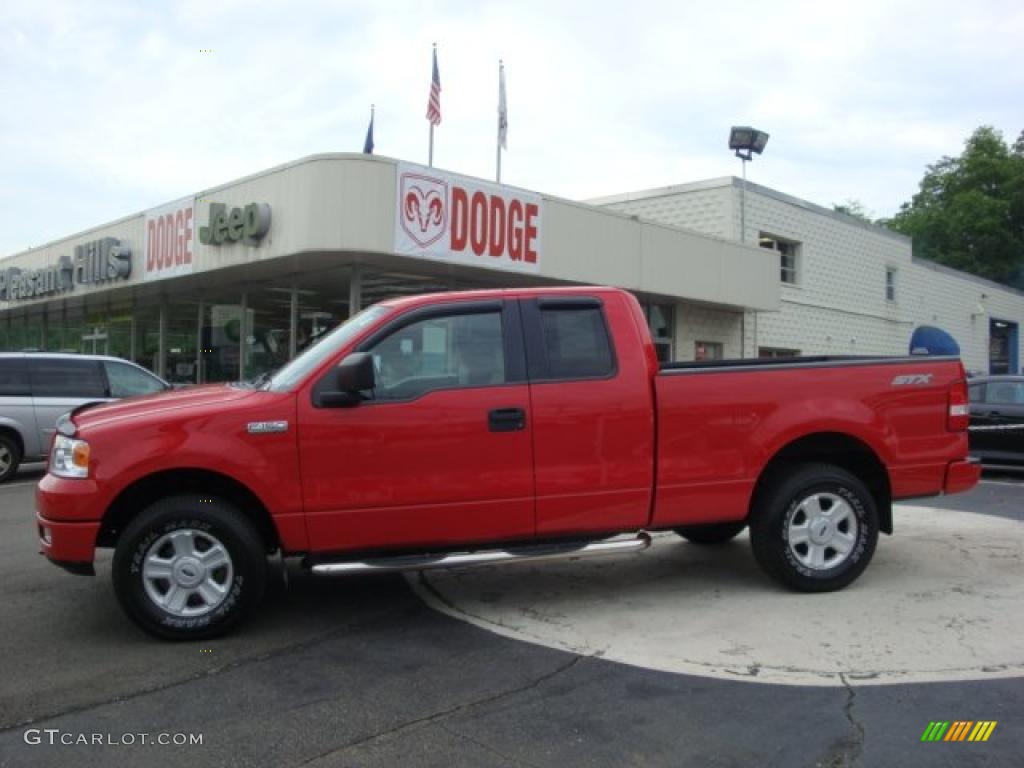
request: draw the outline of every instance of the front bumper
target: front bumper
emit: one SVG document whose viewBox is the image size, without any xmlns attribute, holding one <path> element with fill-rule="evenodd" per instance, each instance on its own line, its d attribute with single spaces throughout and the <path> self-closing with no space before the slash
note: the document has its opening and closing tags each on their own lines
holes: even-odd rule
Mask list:
<svg viewBox="0 0 1024 768">
<path fill-rule="evenodd" d="M 101 526 L 102 511 L 97 509 L 98 496 L 95 482 L 90 479 L 64 479 L 48 474 L 39 483 L 36 490 L 36 521 L 40 552 L 55 564 L 77 574 L 92 575 L 97 537 Z"/>
<path fill-rule="evenodd" d="M 96 541 L 101 526 L 101 522 L 70 522 L 49 520 L 37 512 L 36 519 L 39 540 L 40 552 L 55 564 L 77 574 L 92 575 Z"/>
<path fill-rule="evenodd" d="M 947 468 L 944 484 L 944 493 L 951 494 L 965 492 L 975 487 L 979 481 L 981 475 L 982 467 L 979 461 L 974 458 L 950 463 Z"/>
</svg>

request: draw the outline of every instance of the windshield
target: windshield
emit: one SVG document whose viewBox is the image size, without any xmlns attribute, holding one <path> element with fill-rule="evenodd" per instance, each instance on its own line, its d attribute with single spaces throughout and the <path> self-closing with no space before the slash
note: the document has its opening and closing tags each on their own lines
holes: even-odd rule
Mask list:
<svg viewBox="0 0 1024 768">
<path fill-rule="evenodd" d="M 280 392 L 289 390 L 330 357 L 389 311 L 386 307 L 374 306 L 360 312 L 318 341 L 274 374 L 266 386 L 267 390 Z"/>
</svg>

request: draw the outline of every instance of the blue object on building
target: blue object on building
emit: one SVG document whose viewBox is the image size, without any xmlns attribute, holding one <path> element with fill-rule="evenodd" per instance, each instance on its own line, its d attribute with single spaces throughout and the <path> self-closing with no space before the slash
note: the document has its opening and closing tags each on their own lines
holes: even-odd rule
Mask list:
<svg viewBox="0 0 1024 768">
<path fill-rule="evenodd" d="M 951 334 L 941 328 L 930 326 L 920 326 L 913 332 L 910 342 L 910 355 L 927 355 L 960 356 L 960 347 Z"/>
</svg>

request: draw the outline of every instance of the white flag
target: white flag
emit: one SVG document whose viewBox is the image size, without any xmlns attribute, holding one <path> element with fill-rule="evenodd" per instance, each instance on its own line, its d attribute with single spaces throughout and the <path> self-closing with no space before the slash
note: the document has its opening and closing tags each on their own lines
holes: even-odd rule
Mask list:
<svg viewBox="0 0 1024 768">
<path fill-rule="evenodd" d="M 498 139 L 501 147 L 507 149 L 507 134 L 508 130 L 507 113 L 506 94 L 504 68 L 503 64 L 499 64 L 499 88 L 498 111 Z"/>
</svg>

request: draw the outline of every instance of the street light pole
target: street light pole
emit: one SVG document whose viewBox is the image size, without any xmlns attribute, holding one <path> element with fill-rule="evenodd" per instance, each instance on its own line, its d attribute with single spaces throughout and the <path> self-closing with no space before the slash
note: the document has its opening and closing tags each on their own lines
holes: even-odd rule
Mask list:
<svg viewBox="0 0 1024 768">
<path fill-rule="evenodd" d="M 730 132 L 729 148 L 735 151 L 735 155 L 742 160 L 741 211 L 741 242 L 745 242 L 746 238 L 745 209 L 745 200 L 747 188 L 746 171 L 746 163 L 752 159 L 752 153 L 762 154 L 770 134 L 753 128 L 749 126 L 733 126 Z"/>
<path fill-rule="evenodd" d="M 745 157 L 740 159 L 742 160 L 742 175 L 741 198 L 741 242 L 745 242 L 746 237 L 745 218 L 745 200 L 747 184 L 746 177 L 746 168 L 747 160 Z"/>
</svg>

